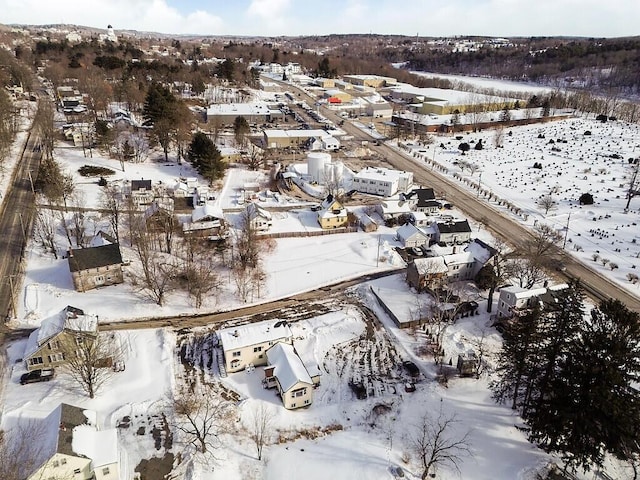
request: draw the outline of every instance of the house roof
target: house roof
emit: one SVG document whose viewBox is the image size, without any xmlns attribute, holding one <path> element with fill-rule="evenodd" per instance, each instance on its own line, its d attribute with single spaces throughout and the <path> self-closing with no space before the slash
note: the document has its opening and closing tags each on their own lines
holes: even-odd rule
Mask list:
<svg viewBox="0 0 640 480">
<path fill-rule="evenodd" d="M 484 265 L 486 262 L 496 254 L 496 250 L 480 240 L 475 239 L 465 247 L 464 251 L 471 253 L 476 260 Z"/>
<path fill-rule="evenodd" d="M 98 317 L 93 315 L 87 315 L 81 310 L 71 306 L 67 306 L 61 311 L 43 320 L 40 326 L 30 334 L 25 351 L 24 357 L 29 356 L 51 337 L 63 331 L 64 329 L 77 332 L 96 333 L 98 326 Z"/>
<path fill-rule="evenodd" d="M 413 262 L 415 267 L 417 271 L 420 275 L 435 274 L 440 273 L 448 273 L 448 268 L 443 257 L 438 257 L 417 258 Z"/>
<path fill-rule="evenodd" d="M 408 223 L 398 229 L 397 232 L 398 240 L 405 241 L 415 236 L 424 237 L 426 240 L 428 237 L 427 235 L 414 225 L 410 223 Z"/>
<path fill-rule="evenodd" d="M 150 190 L 152 189 L 151 180 L 132 180 L 131 183 L 131 189 L 132 191 L 143 190 Z"/>
<path fill-rule="evenodd" d="M 287 323 L 282 320 L 270 320 L 241 326 L 227 328 L 218 330 L 218 337 L 222 344 L 225 351 L 233 350 L 260 343 L 279 340 L 292 337 L 291 331 Z"/>
<path fill-rule="evenodd" d="M 271 213 L 258 205 L 252 202 L 246 206 L 246 210 L 248 214 L 250 220 L 254 220 L 255 218 L 260 217 L 270 220 L 272 219 Z"/>
<path fill-rule="evenodd" d="M 195 207 L 192 213 L 192 222 L 196 222 L 222 219 L 224 218 L 222 210 L 216 205 L 211 203 L 206 203 L 203 205 Z"/>
<path fill-rule="evenodd" d="M 418 188 L 412 190 L 406 194 L 404 194 L 404 198 L 407 200 L 413 199 L 415 196 L 417 199 L 417 207 L 428 206 L 432 206 L 432 203 L 425 203 L 431 201 L 435 201 L 435 194 L 433 188 Z"/>
<path fill-rule="evenodd" d="M 404 171 L 388 169 L 381 167 L 377 167 L 367 166 L 355 175 L 355 178 L 362 180 L 384 181 L 393 182 L 398 181 L 399 178 L 411 176 L 413 173 Z"/>
<path fill-rule="evenodd" d="M 116 463 L 119 461 L 117 432 L 115 428 L 99 431 L 90 425 L 78 425 L 73 430 L 71 448 L 76 454 L 90 458 L 92 461 L 92 466 L 94 470 L 100 467 Z"/>
<path fill-rule="evenodd" d="M 440 233 L 471 233 L 471 228 L 467 220 L 462 220 L 460 221 L 442 222 L 438 222 L 437 226 Z"/>
<path fill-rule="evenodd" d="M 266 353 L 269 364 L 275 366 L 274 370 L 274 374 L 277 378 L 281 388 L 284 392 L 288 391 L 300 382 L 312 384 L 311 378 L 305 366 L 292 345 L 284 343 L 278 343 L 266 351 Z"/>
<path fill-rule="evenodd" d="M 73 249 L 69 251 L 68 263 L 70 271 L 75 272 L 95 268 L 119 264 L 123 263 L 118 243 L 113 244 L 100 246 L 81 249 Z"/>
</svg>

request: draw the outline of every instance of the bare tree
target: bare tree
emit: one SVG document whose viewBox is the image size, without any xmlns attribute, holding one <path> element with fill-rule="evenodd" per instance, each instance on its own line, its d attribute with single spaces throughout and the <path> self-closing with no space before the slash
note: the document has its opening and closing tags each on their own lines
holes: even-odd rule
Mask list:
<svg viewBox="0 0 640 480">
<path fill-rule="evenodd" d="M 521 256 L 538 261 L 547 259 L 553 254 L 556 247 L 559 246 L 563 238 L 561 234 L 548 224 L 538 223 L 534 230 L 533 237 L 527 243 Z"/>
<path fill-rule="evenodd" d="M 250 436 L 256 447 L 257 459 L 261 461 L 264 446 L 268 443 L 272 433 L 272 413 L 265 403 L 259 403 L 251 410 L 250 427 Z"/>
<path fill-rule="evenodd" d="M 441 409 L 437 417 L 429 413 L 425 413 L 415 428 L 411 441 L 414 453 L 418 456 L 421 463 L 422 470 L 421 479 L 426 480 L 437 469 L 441 467 L 450 467 L 460 472 L 459 465 L 464 457 L 470 456 L 472 452 L 469 443 L 469 431 L 463 434 L 458 434 L 454 431 L 459 422 L 455 416 L 445 416 Z"/>
<path fill-rule="evenodd" d="M 539 197 L 536 202 L 537 206 L 544 210 L 544 214 L 547 215 L 549 211 L 554 209 L 557 207 L 558 203 L 553 196 L 551 192 L 549 192 Z"/>
<path fill-rule="evenodd" d="M 171 403 L 176 414 L 176 428 L 184 434 L 187 443 L 196 447 L 200 453 L 210 453 L 222 445 L 220 436 L 228 431 L 233 424 L 233 411 L 229 402 L 216 395 L 211 387 L 206 386 L 204 392 L 181 392 L 173 399 Z"/>
<path fill-rule="evenodd" d="M 184 256 L 183 277 L 185 281 L 187 292 L 194 302 L 194 306 L 198 309 L 201 307 L 206 296 L 210 294 L 216 296 L 222 283 L 218 275 L 215 267 L 215 263 L 208 249 L 200 248 L 200 245 L 195 238 L 190 238 L 185 241 L 183 250 Z"/>
<path fill-rule="evenodd" d="M 47 432 L 44 422 L 29 421 L 19 424 L 12 428 L 7 430 L 0 430 L 0 477 L 4 480 L 22 480 L 31 476 L 38 467 L 43 455 L 43 443 L 40 441 Z"/>
<path fill-rule="evenodd" d="M 73 383 L 80 387 L 90 398 L 94 398 L 104 387 L 116 372 L 111 367 L 114 363 L 122 361 L 122 353 L 116 342 L 116 338 L 113 332 L 94 335 L 87 333 L 69 336 L 67 342 L 63 347 L 66 362 L 61 369 L 69 376 Z"/>
<path fill-rule="evenodd" d="M 247 159 L 246 163 L 248 168 L 251 170 L 258 170 L 262 162 L 264 154 L 262 150 L 254 144 L 250 142 L 249 146 Z"/>
<path fill-rule="evenodd" d="M 520 287 L 528 289 L 544 281 L 547 277 L 543 267 L 543 263 L 529 258 L 519 258 L 511 260 L 507 268 L 510 276 L 519 282 Z"/>
<path fill-rule="evenodd" d="M 322 176 L 322 180 L 324 184 L 325 190 L 325 195 L 332 195 L 333 198 L 337 200 L 341 199 L 344 193 L 343 179 L 343 175 L 340 171 L 335 169 L 332 165 L 326 165 Z"/>
<path fill-rule="evenodd" d="M 625 207 L 625 212 L 628 211 L 631 199 L 640 193 L 639 185 L 640 181 L 638 174 L 640 167 L 640 158 L 633 160 L 627 192 L 627 201 Z"/>
<path fill-rule="evenodd" d="M 502 147 L 504 140 L 504 128 L 501 124 L 495 128 L 493 139 L 493 143 L 496 148 Z"/>
<path fill-rule="evenodd" d="M 134 282 L 143 294 L 160 306 L 163 305 L 166 295 L 175 289 L 175 283 L 174 279 L 179 270 L 179 268 L 158 252 L 154 251 L 151 244 L 151 236 L 146 230 L 143 224 L 138 223 L 137 229 L 134 233 L 134 245 L 140 261 L 142 271 L 137 274 L 134 273 Z"/>
<path fill-rule="evenodd" d="M 111 230 L 117 243 L 120 243 L 120 232 L 121 215 L 125 202 L 122 193 L 118 187 L 112 184 L 104 187 L 100 195 L 100 205 L 108 219 Z"/>
<path fill-rule="evenodd" d="M 56 229 L 57 222 L 55 217 L 51 211 L 38 210 L 35 219 L 35 226 L 34 230 L 35 238 L 39 240 L 42 246 L 47 250 L 53 254 L 55 259 L 58 259 L 57 249 L 55 241 Z"/>
<path fill-rule="evenodd" d="M 34 126 L 39 136 L 42 152 L 45 159 L 52 160 L 53 158 L 53 151 L 55 146 L 56 132 L 54 124 L 54 110 L 50 101 L 46 100 L 41 100 L 38 105 L 38 109 L 34 119 Z"/>
</svg>

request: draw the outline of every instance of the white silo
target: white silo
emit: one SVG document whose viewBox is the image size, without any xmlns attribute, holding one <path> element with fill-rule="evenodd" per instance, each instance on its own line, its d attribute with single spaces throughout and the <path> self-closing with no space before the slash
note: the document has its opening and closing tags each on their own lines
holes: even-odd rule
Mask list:
<svg viewBox="0 0 640 480">
<path fill-rule="evenodd" d="M 344 169 L 344 164 L 341 162 L 337 162 L 333 163 L 325 164 L 324 177 L 323 177 L 325 181 L 338 182 L 342 180 Z"/>
<path fill-rule="evenodd" d="M 310 179 L 312 182 L 323 183 L 325 176 L 326 166 L 331 164 L 331 155 L 323 152 L 312 152 L 307 154 L 307 168 Z"/>
</svg>

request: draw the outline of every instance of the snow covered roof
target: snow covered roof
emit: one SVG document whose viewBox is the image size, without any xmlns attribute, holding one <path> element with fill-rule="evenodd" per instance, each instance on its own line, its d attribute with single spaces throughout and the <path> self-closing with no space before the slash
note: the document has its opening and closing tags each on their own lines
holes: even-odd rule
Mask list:
<svg viewBox="0 0 640 480">
<path fill-rule="evenodd" d="M 87 315 L 81 310 L 71 306 L 67 306 L 61 311 L 54 315 L 43 320 L 39 328 L 33 331 L 29 337 L 25 351 L 25 357 L 36 351 L 39 346 L 53 336 L 59 333 L 64 329 L 80 332 L 97 333 L 98 317 L 93 315 Z"/>
<path fill-rule="evenodd" d="M 270 320 L 236 327 L 231 327 L 219 330 L 218 335 L 225 351 L 239 349 L 248 346 L 260 343 L 284 339 L 291 338 L 292 334 L 288 324 L 282 320 Z"/>
<path fill-rule="evenodd" d="M 93 469 L 119 462 L 117 433 L 117 429 L 111 429 L 100 431 L 96 430 L 94 426 L 88 425 L 78 425 L 73 430 L 71 448 L 77 454 L 85 456 L 92 460 Z"/>
<path fill-rule="evenodd" d="M 195 207 L 192 213 L 192 222 L 198 222 L 204 219 L 220 219 L 224 218 L 223 212 L 218 206 L 211 203 L 206 203 L 203 205 Z"/>
<path fill-rule="evenodd" d="M 398 229 L 397 232 L 398 240 L 405 241 L 415 235 L 421 236 L 427 239 L 427 235 L 421 231 L 421 230 L 410 223 L 408 223 Z"/>
<path fill-rule="evenodd" d="M 465 251 L 471 253 L 475 259 L 483 264 L 485 264 L 489 259 L 495 255 L 495 250 L 490 247 L 483 242 L 479 240 L 475 239 L 466 246 Z"/>
<path fill-rule="evenodd" d="M 417 270 L 420 275 L 424 275 L 440 273 L 448 273 L 448 268 L 443 257 L 438 257 L 418 258 L 414 260 L 414 264 Z"/>
<path fill-rule="evenodd" d="M 475 257 L 469 252 L 461 252 L 459 253 L 455 253 L 444 256 L 444 261 L 447 266 L 467 264 L 475 262 Z"/>
<path fill-rule="evenodd" d="M 312 384 L 311 378 L 305 366 L 292 345 L 284 343 L 278 343 L 266 351 L 267 358 L 269 364 L 275 366 L 274 370 L 274 374 L 277 378 L 282 390 L 286 392 L 300 382 Z"/>
<path fill-rule="evenodd" d="M 501 297 L 503 292 L 513 294 L 516 299 L 524 299 L 544 294 L 548 290 L 545 288 L 527 289 L 517 286 L 512 286 L 510 287 L 506 287 L 501 289 Z"/>
<path fill-rule="evenodd" d="M 264 209 L 255 203 L 251 203 L 247 205 L 246 210 L 251 220 L 256 219 L 254 218 L 261 217 L 266 219 L 270 221 L 272 217 L 270 212 Z"/>
<path fill-rule="evenodd" d="M 320 129 L 306 129 L 287 130 L 279 129 L 265 129 L 264 134 L 267 138 L 271 137 L 275 137 L 298 138 L 303 138 L 318 137 L 322 138 L 331 136 L 327 131 Z"/>
<path fill-rule="evenodd" d="M 410 175 L 410 173 L 403 171 L 388 169 L 381 167 L 375 167 L 367 166 L 362 170 L 355 175 L 356 178 L 362 179 L 382 181 L 387 181 L 392 182 L 404 176 Z"/>
<path fill-rule="evenodd" d="M 225 103 L 223 104 L 216 104 L 210 105 L 207 109 L 207 115 L 211 116 L 220 115 L 233 115 L 240 116 L 245 115 L 249 116 L 254 115 L 266 115 L 270 113 L 271 109 L 267 103 Z"/>
</svg>

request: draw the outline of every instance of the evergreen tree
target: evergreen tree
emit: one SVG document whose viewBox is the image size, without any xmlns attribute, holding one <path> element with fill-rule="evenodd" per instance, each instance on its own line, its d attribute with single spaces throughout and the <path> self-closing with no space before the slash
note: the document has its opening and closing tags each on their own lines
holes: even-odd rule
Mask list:
<svg viewBox="0 0 640 480">
<path fill-rule="evenodd" d="M 570 466 L 589 470 L 592 465 L 602 465 L 606 451 L 624 460 L 628 459 L 630 451 L 638 451 L 638 426 L 640 419 L 640 401 L 636 387 L 640 372 L 640 330 L 638 314 L 630 311 L 618 300 L 610 300 L 602 303 L 600 308 L 592 311 L 591 321 L 584 322 L 580 333 L 571 344 L 571 349 L 559 365 L 558 384 L 550 396 L 554 407 L 552 411 L 556 421 L 554 427 L 544 438 L 543 448 L 560 452 Z"/>
<path fill-rule="evenodd" d="M 226 167 L 222 159 L 222 155 L 214 143 L 202 132 L 197 132 L 193 137 L 188 149 L 187 157 L 200 174 L 210 182 L 212 182 L 224 175 L 224 171 Z"/>
<path fill-rule="evenodd" d="M 539 348 L 539 324 L 542 314 L 539 308 L 533 308 L 522 315 L 516 317 L 506 324 L 503 334 L 504 338 L 503 347 L 499 355 L 497 369 L 500 379 L 492 384 L 494 398 L 503 403 L 510 401 L 512 409 L 523 408 L 530 399 L 536 377 L 539 370 L 537 359 Z"/>
</svg>

